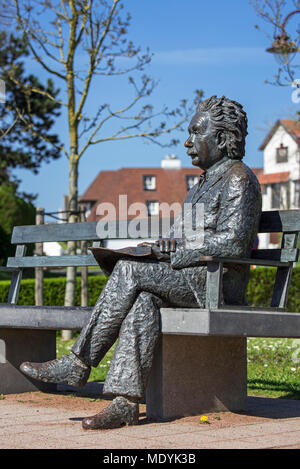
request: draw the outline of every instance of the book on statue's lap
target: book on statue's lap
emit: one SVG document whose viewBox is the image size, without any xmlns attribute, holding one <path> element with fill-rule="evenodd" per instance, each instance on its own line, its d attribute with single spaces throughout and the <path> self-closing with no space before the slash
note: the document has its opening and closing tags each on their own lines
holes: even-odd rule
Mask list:
<svg viewBox="0 0 300 469">
<path fill-rule="evenodd" d="M 92 253 L 99 265 L 102 271 L 107 275 L 111 274 L 118 260 L 123 259 L 127 259 L 142 258 L 149 259 L 154 258 L 152 254 L 151 245 L 147 246 L 143 246 L 127 247 L 116 250 L 100 247 L 90 247 L 89 249 Z"/>
</svg>

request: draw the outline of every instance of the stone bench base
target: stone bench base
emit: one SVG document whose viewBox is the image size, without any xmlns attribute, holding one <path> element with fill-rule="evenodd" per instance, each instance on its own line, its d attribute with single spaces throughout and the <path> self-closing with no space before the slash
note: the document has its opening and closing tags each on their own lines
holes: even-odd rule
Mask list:
<svg viewBox="0 0 300 469">
<path fill-rule="evenodd" d="M 0 328 L 0 394 L 6 394 L 27 392 L 34 391 L 56 391 L 56 384 L 49 384 L 36 381 L 31 379 L 20 372 L 19 367 L 21 363 L 25 361 L 44 362 L 56 358 L 56 331 Z"/>
<path fill-rule="evenodd" d="M 235 337 L 176 335 L 170 335 L 164 334 L 156 350 L 154 361 L 146 393 L 147 417 L 154 419 L 166 419 L 193 415 L 216 411 L 232 411 L 247 410 L 247 357 L 246 338 L 240 337 Z"/>
</svg>

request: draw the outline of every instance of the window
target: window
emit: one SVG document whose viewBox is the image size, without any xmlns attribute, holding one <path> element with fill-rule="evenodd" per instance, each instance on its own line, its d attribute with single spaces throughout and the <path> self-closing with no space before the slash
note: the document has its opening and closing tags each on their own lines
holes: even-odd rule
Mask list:
<svg viewBox="0 0 300 469">
<path fill-rule="evenodd" d="M 279 163 L 287 162 L 288 160 L 288 147 L 284 147 L 282 143 L 281 143 L 280 147 L 276 149 L 276 162 Z"/>
<path fill-rule="evenodd" d="M 276 183 L 271 185 L 272 193 L 272 204 L 271 208 L 280 208 L 280 202 L 281 196 L 280 198 L 281 189 L 281 185 L 280 183 Z"/>
<path fill-rule="evenodd" d="M 186 184 L 187 190 L 190 190 L 193 186 L 199 182 L 199 177 L 197 176 L 191 175 L 187 175 L 186 178 Z"/>
<path fill-rule="evenodd" d="M 147 206 L 148 216 L 152 216 L 159 215 L 159 202 L 157 201 L 147 201 L 146 204 Z"/>
<path fill-rule="evenodd" d="M 144 190 L 156 190 L 156 177 L 154 176 L 149 175 L 145 175 L 144 177 L 143 175 L 143 184 Z"/>
</svg>

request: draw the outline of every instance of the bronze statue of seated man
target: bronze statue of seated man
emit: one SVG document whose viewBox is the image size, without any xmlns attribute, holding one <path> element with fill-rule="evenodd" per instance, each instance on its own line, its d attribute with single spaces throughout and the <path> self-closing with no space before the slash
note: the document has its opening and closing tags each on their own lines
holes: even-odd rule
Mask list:
<svg viewBox="0 0 300 469">
<path fill-rule="evenodd" d="M 87 381 L 92 367 L 96 367 L 114 343 L 118 339 L 111 365 L 103 389 L 104 394 L 115 397 L 104 411 L 83 420 L 83 428 L 88 429 L 116 428 L 126 424 L 133 425 L 138 423 L 138 403 L 143 399 L 157 341 L 159 337 L 159 311 L 162 306 L 185 307 L 205 307 L 205 300 L 207 267 L 199 258 L 204 255 L 224 257 L 249 257 L 256 238 L 261 211 L 261 195 L 259 183 L 250 169 L 242 162 L 247 132 L 247 116 L 240 104 L 224 97 L 212 97 L 198 104 L 196 112 L 189 125 L 189 135 L 185 145 L 194 165 L 204 170 L 199 182 L 189 192 L 185 202 L 194 206 L 199 203 L 204 204 L 204 236 L 202 246 L 192 249 L 186 242 L 185 235 L 176 243 L 173 235 L 175 222 L 168 241 L 151 245 L 155 260 L 121 260 L 117 262 L 94 308 L 89 321 L 83 329 L 70 354 L 46 363 L 23 363 L 20 370 L 35 379 L 47 382 L 64 382 L 76 386 L 83 386 Z M 223 278 L 223 297 L 226 304 L 245 304 L 245 295 L 249 274 L 249 267 L 245 265 L 231 264 L 225 270 Z"/>
</svg>

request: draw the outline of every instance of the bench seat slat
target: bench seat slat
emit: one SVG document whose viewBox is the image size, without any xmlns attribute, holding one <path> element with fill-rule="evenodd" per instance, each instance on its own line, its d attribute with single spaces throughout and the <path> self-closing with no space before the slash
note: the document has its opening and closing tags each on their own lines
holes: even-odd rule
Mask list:
<svg viewBox="0 0 300 469">
<path fill-rule="evenodd" d="M 48 267 L 64 267 L 75 266 L 79 267 L 84 266 L 99 266 L 93 255 L 75 255 L 73 256 L 29 256 L 21 257 L 12 257 L 8 258 L 7 263 L 7 267 L 19 268 Z"/>
<path fill-rule="evenodd" d="M 263 311 L 246 311 L 242 309 L 231 309 L 225 309 L 214 310 L 195 308 L 161 308 L 161 330 L 163 334 L 198 335 L 233 336 L 256 337 L 289 337 L 293 338 L 300 337 L 300 313 L 293 313 Z M 52 330 L 67 329 L 74 330 L 82 329 L 91 316 L 92 308 L 73 307 L 27 306 L 0 304 L 0 328 L 7 328 L 37 329 Z"/>
<path fill-rule="evenodd" d="M 295 338 L 300 337 L 300 313 L 275 312 L 263 311 L 225 310 L 220 309 L 216 310 L 189 308 L 161 308 L 161 329 L 163 334 L 188 335 L 232 336 L 249 337 L 286 337 Z"/>
<path fill-rule="evenodd" d="M 88 320 L 91 314 L 92 308 L 73 307 L 29 306 L 5 304 L 0 304 L 0 328 L 42 329 L 47 330 L 58 330 L 63 329 L 74 330 L 78 330 L 82 329 Z"/>
</svg>

